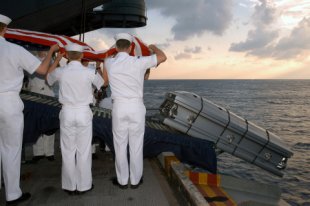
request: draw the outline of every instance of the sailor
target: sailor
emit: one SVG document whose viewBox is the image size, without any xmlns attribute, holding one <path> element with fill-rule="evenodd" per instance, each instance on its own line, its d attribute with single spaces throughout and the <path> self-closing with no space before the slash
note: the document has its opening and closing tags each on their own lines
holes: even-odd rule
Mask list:
<svg viewBox="0 0 310 206">
<path fill-rule="evenodd" d="M 56 82 L 59 81 L 59 102 L 63 105 L 59 115 L 60 121 L 60 139 L 62 158 L 62 189 L 70 194 L 79 193 L 83 193 L 89 191 L 93 188 L 92 181 L 92 174 L 91 170 L 92 164 L 91 153 L 92 131 L 92 121 L 93 115 L 89 105 L 93 102 L 92 85 L 93 85 L 99 88 L 103 85 L 104 81 L 102 77 L 99 73 L 96 74 L 95 70 L 85 67 L 81 64 L 81 60 L 83 57 L 83 47 L 77 44 L 70 44 L 65 47 L 67 57 L 70 61 L 66 66 L 56 68 L 63 54 L 58 55 L 52 66 L 52 69 L 48 71 L 47 80 L 50 85 L 52 85 Z"/>
<path fill-rule="evenodd" d="M 33 156 L 32 161 L 36 162 L 45 157 L 50 161 L 54 161 L 54 150 L 55 134 L 49 135 L 41 134 L 43 135 L 40 135 L 37 141 L 33 146 Z M 30 91 L 45 95 L 54 97 L 55 96 L 52 88 L 46 83 L 45 76 L 40 75 L 36 74 L 30 75 L 29 82 Z M 38 51 L 37 54 L 37 58 L 41 61 L 46 57 L 47 53 L 47 51 Z"/>
<path fill-rule="evenodd" d="M 112 94 L 111 95 L 113 101 L 112 116 L 112 121 L 113 141 L 115 152 L 115 164 L 117 177 L 112 180 L 113 184 L 118 186 L 122 189 L 128 188 L 129 177 L 132 189 L 138 188 L 143 181 L 142 177 L 143 173 L 143 144 L 145 124 L 145 118 L 146 110 L 143 101 L 143 87 L 144 77 L 146 70 L 160 64 L 166 60 L 166 56 L 163 51 L 159 49 L 154 45 L 150 45 L 149 48 L 156 54 L 146 57 L 133 57 L 129 55 L 133 38 L 130 34 L 124 33 L 120 33 L 115 36 L 117 53 L 115 57 L 106 59 L 105 62 L 105 68 L 107 72 L 110 86 Z M 127 154 L 127 147 L 129 143 L 130 164 L 128 163 Z"/>
<path fill-rule="evenodd" d="M 82 65 L 86 67 L 87 68 L 89 68 L 94 70 L 96 69 L 97 71 L 95 72 L 101 72 L 100 67 L 101 62 L 96 61 L 96 68 L 93 66 L 88 63 L 90 63 L 89 59 L 83 58 L 81 61 Z M 93 137 L 92 144 L 92 160 L 94 160 L 98 159 L 98 157 L 96 153 L 96 147 L 97 145 L 95 141 L 97 140 L 95 139 L 97 138 Z M 99 91 L 96 89 L 94 87 L 92 93 L 94 97 L 93 96 L 93 101 L 92 105 L 97 105 L 97 99 L 95 93 L 95 91 Z"/>
<path fill-rule="evenodd" d="M 24 74 L 23 69 L 32 75 L 35 71 L 41 75 L 45 75 L 48 69 L 52 54 L 60 48 L 56 45 L 52 46 L 49 51 L 46 58 L 41 62 L 25 49 L 17 45 L 7 42 L 4 38 L 7 26 L 12 20 L 6 16 L 0 14 L 0 77 L 0 158 L 2 165 L 2 169 L 5 188 L 6 200 L 8 205 L 18 203 L 26 200 L 31 197 L 31 193 L 22 193 L 20 186 L 20 175 L 21 155 L 23 132 L 24 123 L 23 112 L 24 105 L 19 95 L 19 93 L 22 87 Z"/>
</svg>

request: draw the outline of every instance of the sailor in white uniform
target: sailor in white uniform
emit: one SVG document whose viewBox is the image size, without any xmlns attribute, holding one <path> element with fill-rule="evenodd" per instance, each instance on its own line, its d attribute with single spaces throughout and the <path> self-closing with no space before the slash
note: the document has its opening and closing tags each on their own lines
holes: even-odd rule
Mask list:
<svg viewBox="0 0 310 206">
<path fill-rule="evenodd" d="M 90 190 L 93 188 L 92 181 L 92 175 L 91 168 L 92 164 L 91 153 L 92 131 L 92 121 L 93 115 L 89 105 L 93 102 L 92 85 L 93 85 L 100 89 L 104 82 L 102 77 L 99 73 L 95 74 L 95 70 L 85 67 L 80 63 L 83 56 L 83 47 L 77 44 L 71 44 L 66 46 L 66 50 L 67 56 L 70 61 L 66 66 L 57 68 L 48 72 L 47 79 L 48 83 L 51 85 L 57 81 L 59 82 L 59 102 L 63 105 L 59 115 L 60 121 L 60 136 L 62 159 L 62 189 L 70 194 L 76 191 L 81 192 L 85 192 Z M 60 59 L 57 57 L 52 67 L 56 67 Z"/>
<path fill-rule="evenodd" d="M 24 105 L 19 95 L 22 86 L 24 74 L 23 71 L 24 70 L 31 74 L 35 72 L 45 76 L 53 53 L 60 48 L 57 46 L 52 46 L 49 51 L 47 57 L 41 62 L 25 49 L 17 45 L 7 42 L 4 38 L 7 26 L 11 21 L 11 19 L 5 16 L 0 14 L 0 77 L 0 157 L 2 168 L 7 204 L 15 204 L 26 200 L 31 197 L 30 193 L 22 193 L 20 186 L 20 174 L 21 156 L 23 132 L 24 123 L 23 112 Z"/>
<path fill-rule="evenodd" d="M 55 134 L 49 135 L 41 134 L 36 143 L 33 146 L 33 161 L 37 161 L 45 157 L 50 161 L 54 161 L 54 150 Z M 34 74 L 30 76 L 29 81 L 29 87 L 30 91 L 45 95 L 54 97 L 55 96 L 52 88 L 46 83 L 45 76 L 40 75 L 36 74 Z M 37 58 L 41 61 L 46 57 L 47 53 L 47 51 L 38 51 L 37 56 Z"/>
<path fill-rule="evenodd" d="M 147 69 L 154 67 L 166 60 L 166 57 L 164 53 L 154 45 L 150 45 L 149 48 L 156 54 L 146 57 L 133 57 L 129 55 L 131 49 L 132 35 L 125 33 L 120 33 L 115 36 L 116 44 L 116 48 L 118 52 L 116 56 L 105 60 L 105 68 L 107 72 L 110 86 L 112 94 L 111 95 L 113 101 L 112 116 L 112 124 L 113 138 L 115 153 L 115 163 L 117 178 L 113 179 L 113 183 L 123 189 L 127 188 L 128 182 L 130 177 L 131 187 L 135 189 L 142 183 L 143 165 L 143 144 L 145 124 L 145 116 L 146 110 L 143 101 L 143 90 L 144 76 Z M 130 164 L 128 163 L 127 156 L 127 147 L 129 143 Z"/>
<path fill-rule="evenodd" d="M 96 70 L 96 72 L 100 72 L 102 73 L 100 65 L 102 63 L 98 61 L 96 63 L 96 67 L 93 67 L 95 66 L 89 64 L 89 60 L 87 59 L 82 59 L 82 61 L 81 62 L 83 66 L 90 68 L 94 70 Z M 94 141 L 96 141 L 94 138 L 92 141 L 92 159 L 94 160 L 98 159 L 98 157 L 96 153 L 96 148 L 98 144 Z M 96 91 L 99 91 L 95 88 L 93 88 L 93 94 L 94 98 L 93 99 L 93 103 L 91 104 L 96 105 L 97 105 L 98 99 L 99 98 L 96 94 Z M 106 82 L 105 78 L 104 81 L 105 82 Z M 104 78 L 106 77 L 104 76 L 103 76 Z"/>
</svg>

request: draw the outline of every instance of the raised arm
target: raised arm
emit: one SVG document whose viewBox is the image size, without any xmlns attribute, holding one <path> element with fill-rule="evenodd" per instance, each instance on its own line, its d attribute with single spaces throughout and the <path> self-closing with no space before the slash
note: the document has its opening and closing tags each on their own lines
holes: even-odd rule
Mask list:
<svg viewBox="0 0 310 206">
<path fill-rule="evenodd" d="M 150 46 L 149 44 L 149 49 L 151 49 L 153 51 L 157 58 L 157 65 L 158 65 L 163 62 L 166 61 L 167 58 L 165 54 L 162 50 L 155 46 L 156 45 L 151 44 Z"/>
<path fill-rule="evenodd" d="M 103 76 L 104 82 L 104 86 L 108 86 L 109 82 L 108 76 L 107 72 L 105 68 L 103 68 Z"/>
<path fill-rule="evenodd" d="M 49 68 L 50 63 L 53 53 L 59 50 L 59 46 L 56 44 L 52 46 L 51 46 L 49 51 L 45 59 L 44 59 L 36 70 L 37 73 L 42 75 L 46 75 L 47 72 Z"/>
<path fill-rule="evenodd" d="M 108 86 L 109 82 L 108 76 L 105 66 L 105 64 L 103 64 L 103 68 L 101 73 L 100 73 L 104 81 L 104 85 L 105 87 Z"/>
<path fill-rule="evenodd" d="M 55 60 L 52 65 L 49 66 L 47 73 L 48 74 L 52 72 L 58 67 L 59 63 L 64 55 L 64 53 L 58 53 Z"/>
</svg>

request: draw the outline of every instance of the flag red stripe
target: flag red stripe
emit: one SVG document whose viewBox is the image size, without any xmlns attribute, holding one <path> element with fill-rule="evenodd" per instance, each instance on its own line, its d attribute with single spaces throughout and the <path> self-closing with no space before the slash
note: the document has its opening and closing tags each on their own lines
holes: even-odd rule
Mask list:
<svg viewBox="0 0 310 206">
<path fill-rule="evenodd" d="M 60 46 L 60 50 L 63 51 L 65 46 L 70 43 L 76 43 L 84 47 L 84 57 L 93 60 L 101 60 L 117 53 L 115 46 L 106 51 L 101 52 L 97 52 L 91 47 L 85 43 L 70 37 L 39 32 L 19 29 L 8 29 L 4 36 L 4 37 L 8 39 L 19 40 L 24 42 L 28 42 L 46 46 L 51 46 L 57 44 Z M 134 37 L 136 41 L 132 43 L 132 49 L 130 55 L 134 56 L 137 55 L 148 56 L 151 54 L 149 49 L 138 37 Z M 139 53 L 141 49 L 141 54 Z"/>
<path fill-rule="evenodd" d="M 88 45 L 84 43 L 70 37 L 63 36 L 50 34 L 37 32 L 33 32 L 25 30 L 13 29 L 8 29 L 8 31 L 5 35 L 5 36 L 7 39 L 6 35 L 10 35 L 10 32 L 17 32 L 18 34 L 19 35 L 15 34 L 15 39 L 19 39 L 22 38 L 26 39 L 28 38 L 32 41 L 36 41 L 35 37 L 36 38 L 37 38 L 39 43 L 41 39 L 44 39 L 40 37 L 43 37 L 51 39 L 50 41 L 54 44 L 58 41 L 61 42 L 62 45 L 58 45 L 60 46 L 64 45 L 64 46 L 68 44 L 67 42 L 72 43 L 70 42 L 76 43 L 85 47 L 86 47 L 85 49 L 93 51 L 95 50 Z M 53 45 L 51 44 L 49 45 L 45 45 L 48 46 Z M 50 40 L 45 40 L 48 41 Z M 37 42 L 32 42 L 35 43 Z M 29 36 L 30 35 L 32 36 Z M 55 40 L 52 40 L 53 39 Z"/>
</svg>

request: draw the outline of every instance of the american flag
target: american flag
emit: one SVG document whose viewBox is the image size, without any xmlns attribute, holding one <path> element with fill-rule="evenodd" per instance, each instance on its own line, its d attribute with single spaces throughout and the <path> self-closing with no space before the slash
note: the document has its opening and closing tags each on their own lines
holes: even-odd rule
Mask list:
<svg viewBox="0 0 310 206">
<path fill-rule="evenodd" d="M 18 29 L 14 29 L 8 28 L 4 36 L 7 40 L 12 41 L 15 43 L 23 45 L 27 45 L 27 43 L 37 45 L 47 46 L 51 46 L 58 43 L 61 52 L 64 52 L 64 47 L 69 44 L 74 43 L 78 44 L 84 47 L 84 58 L 95 61 L 102 60 L 112 55 L 115 55 L 117 52 L 114 44 L 110 49 L 103 51 L 96 51 L 91 47 L 85 43 L 70 37 L 62 35 L 58 35 L 40 32 Z M 146 44 L 142 42 L 139 38 L 135 37 L 134 36 L 132 44 L 132 49 L 129 55 L 136 56 L 149 56 L 151 53 L 149 49 Z"/>
</svg>

